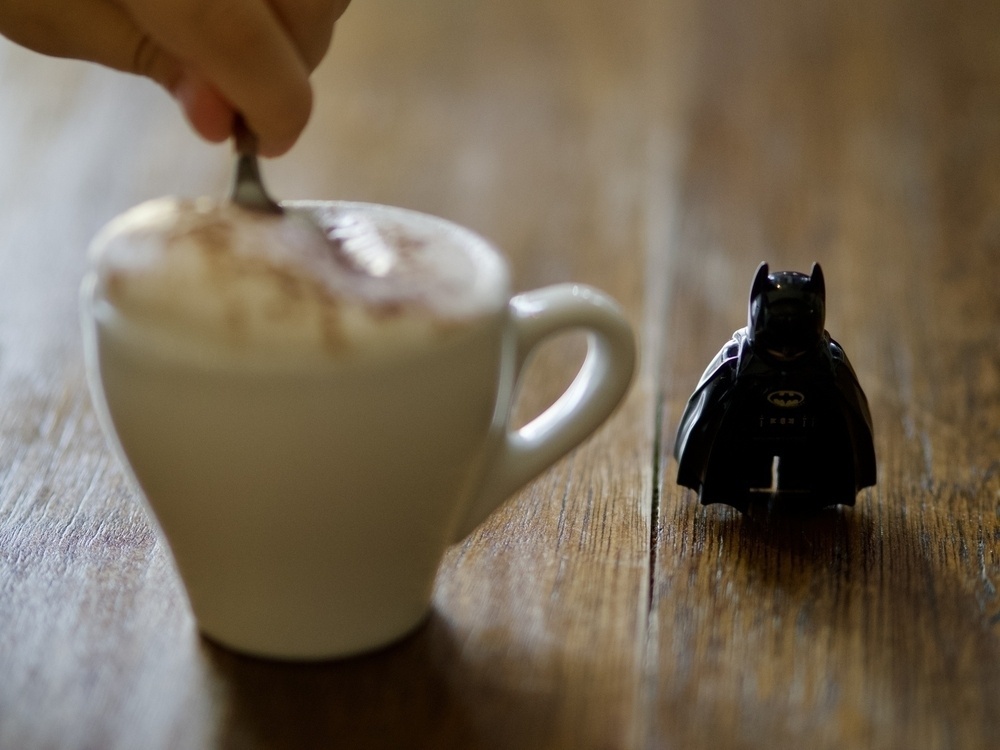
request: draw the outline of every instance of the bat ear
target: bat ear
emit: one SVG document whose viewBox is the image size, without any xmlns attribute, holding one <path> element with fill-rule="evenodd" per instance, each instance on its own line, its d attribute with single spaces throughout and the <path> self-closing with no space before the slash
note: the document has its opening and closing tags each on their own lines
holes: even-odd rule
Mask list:
<svg viewBox="0 0 1000 750">
<path fill-rule="evenodd" d="M 822 269 L 818 262 L 814 262 L 810 274 L 810 280 L 809 285 L 818 296 L 825 301 L 825 281 Z"/>
<path fill-rule="evenodd" d="M 769 268 L 767 262 L 762 262 L 758 267 L 753 280 L 751 288 L 750 297 L 751 301 L 764 291 L 768 282 Z"/>
<path fill-rule="evenodd" d="M 762 262 L 758 267 L 753 280 L 750 293 L 748 305 L 748 327 L 752 333 L 754 329 L 754 300 L 758 298 L 764 291 L 769 283 L 768 279 L 769 269 L 767 262 Z"/>
</svg>

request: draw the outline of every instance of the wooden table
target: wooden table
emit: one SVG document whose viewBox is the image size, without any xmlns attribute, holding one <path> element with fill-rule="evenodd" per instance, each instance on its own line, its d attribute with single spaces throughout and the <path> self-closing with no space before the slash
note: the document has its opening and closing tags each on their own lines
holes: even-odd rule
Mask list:
<svg viewBox="0 0 1000 750">
<path fill-rule="evenodd" d="M 229 151 L 197 142 L 164 94 L 150 84 L 79 63 L 46 59 L 0 43 L 0 748 L 405 747 L 450 748 L 988 748 L 1000 735 L 1000 3 L 987 0 L 786 3 L 770 0 L 508 0 L 502 2 L 357 0 L 340 23 L 333 51 L 316 76 L 318 109 L 300 146 L 265 168 L 274 192 L 284 197 L 352 198 L 409 206 L 457 220 L 494 239 L 511 257 L 518 290 L 570 279 L 601 286 L 623 302 L 642 342 L 642 364 L 628 401 L 594 438 L 527 488 L 443 561 L 430 620 L 416 635 L 379 653 L 339 663 L 290 666 L 236 656 L 199 640 L 171 560 L 106 447 L 85 389 L 75 304 L 88 239 L 110 216 L 160 194 L 220 194 L 228 179 Z M 744 319 L 749 278 L 763 259 L 802 272 L 818 259 L 827 273 L 829 330 L 845 345 L 869 397 L 875 422 L 880 482 L 850 507 L 802 520 L 746 518 L 723 506 L 702 507 L 674 482 L 673 436 L 680 410 L 707 361 Z M 526 416 L 560 390 L 578 362 L 579 342 L 572 338 L 541 356 L 524 391 Z"/>
</svg>

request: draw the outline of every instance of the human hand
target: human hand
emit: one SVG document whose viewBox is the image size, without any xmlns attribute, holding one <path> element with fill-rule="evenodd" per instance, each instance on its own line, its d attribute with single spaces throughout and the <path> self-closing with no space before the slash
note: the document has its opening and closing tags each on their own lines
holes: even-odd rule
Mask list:
<svg viewBox="0 0 1000 750">
<path fill-rule="evenodd" d="M 223 141 L 231 135 L 234 113 L 241 112 L 250 127 L 258 136 L 261 154 L 274 157 L 288 151 L 301 133 L 311 113 L 312 93 L 308 78 L 328 50 L 335 23 L 351 0 L 4 0 L 0 5 L 0 34 L 43 54 L 92 61 L 120 70 L 144 75 L 163 85 L 178 101 L 194 129 L 208 141 Z"/>
</svg>

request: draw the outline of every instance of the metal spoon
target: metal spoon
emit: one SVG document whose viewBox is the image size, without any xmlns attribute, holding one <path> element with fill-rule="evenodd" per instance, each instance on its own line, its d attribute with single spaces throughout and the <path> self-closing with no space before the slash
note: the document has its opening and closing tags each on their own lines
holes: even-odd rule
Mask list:
<svg viewBox="0 0 1000 750">
<path fill-rule="evenodd" d="M 234 135 L 237 155 L 234 178 L 230 194 L 231 201 L 249 210 L 279 215 L 285 213 L 284 209 L 269 196 L 263 184 L 257 160 L 257 137 L 247 126 L 242 116 L 237 114 L 234 121 Z"/>
<path fill-rule="evenodd" d="M 376 277 L 386 276 L 396 263 L 396 256 L 381 238 L 374 226 L 366 223 L 360 224 L 358 219 L 344 225 L 319 219 L 312 211 L 298 207 L 284 207 L 271 198 L 263 184 L 257 159 L 257 137 L 247 126 L 241 115 L 236 115 L 234 122 L 234 135 L 237 157 L 230 199 L 233 203 L 252 211 L 274 215 L 300 216 L 320 233 L 337 256 L 357 270 Z"/>
</svg>

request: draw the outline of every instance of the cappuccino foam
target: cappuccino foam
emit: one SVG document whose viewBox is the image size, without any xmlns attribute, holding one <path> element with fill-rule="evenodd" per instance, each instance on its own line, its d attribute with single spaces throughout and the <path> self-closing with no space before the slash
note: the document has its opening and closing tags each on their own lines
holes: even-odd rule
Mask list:
<svg viewBox="0 0 1000 750">
<path fill-rule="evenodd" d="M 331 202 L 290 203 L 284 216 L 261 214 L 224 201 L 163 198 L 141 204 L 108 223 L 91 245 L 91 274 L 87 285 L 97 314 L 107 326 L 120 326 L 214 358 L 227 353 L 251 358 L 301 354 L 328 358 L 395 352 L 446 338 L 504 307 L 509 283 L 505 264 L 487 242 L 468 230 L 434 217 L 402 209 L 366 204 Z"/>
</svg>

